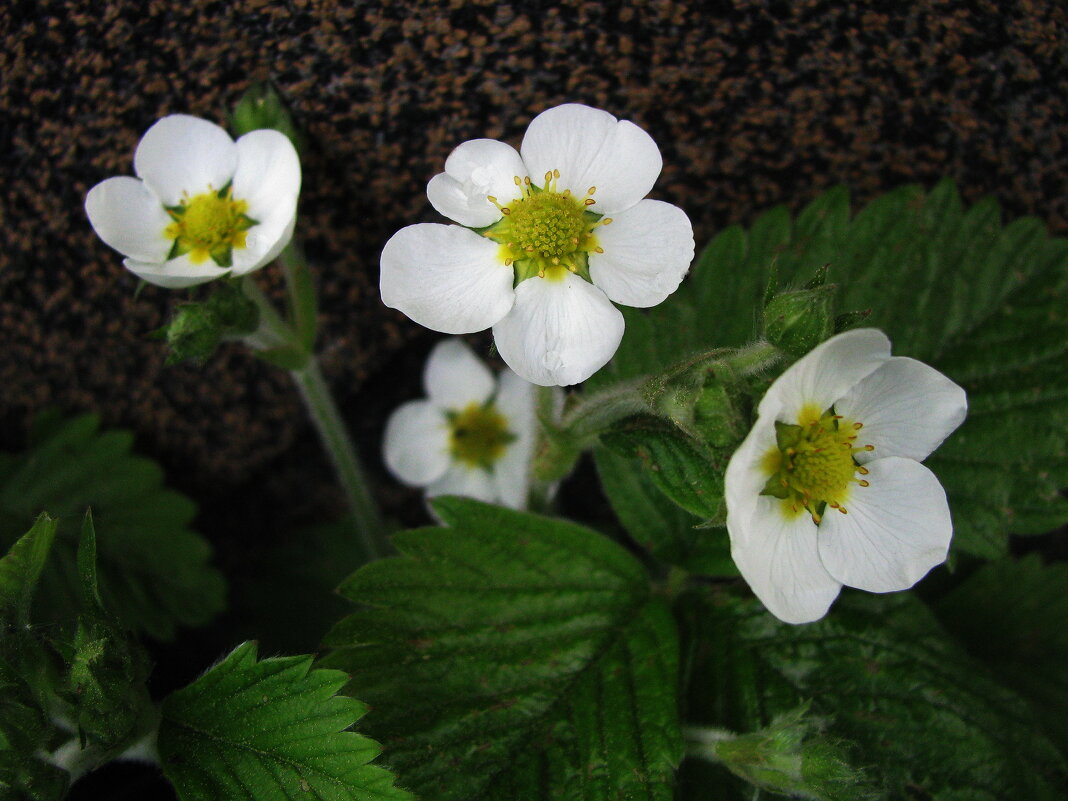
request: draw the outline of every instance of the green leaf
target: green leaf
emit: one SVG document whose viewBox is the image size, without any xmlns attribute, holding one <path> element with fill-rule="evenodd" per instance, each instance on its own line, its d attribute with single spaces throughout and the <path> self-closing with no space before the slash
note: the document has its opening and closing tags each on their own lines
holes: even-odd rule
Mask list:
<svg viewBox="0 0 1068 801">
<path fill-rule="evenodd" d="M 447 527 L 403 532 L 393 540 L 402 556 L 367 564 L 340 587 L 343 594 L 366 607 L 337 624 L 325 643 L 334 649 L 323 662 L 351 673 L 350 687 L 373 707 L 365 722 L 368 732 L 386 744 L 386 758 L 405 784 L 424 797 L 437 799 L 672 798 L 672 774 L 682 753 L 676 706 L 677 643 L 674 623 L 665 604 L 651 595 L 648 579 L 639 563 L 617 545 L 587 528 L 457 498 L 440 498 L 434 508 Z"/>
<path fill-rule="evenodd" d="M 1058 799 L 1068 779 L 1068 763 L 1042 731 L 1029 705 L 965 653 L 913 595 L 876 596 L 847 593 L 826 619 L 803 627 L 779 623 L 755 601 L 734 599 L 724 595 L 687 598 L 688 628 L 696 643 L 687 706 L 690 719 L 743 730 L 760 728 L 809 699 L 813 713 L 827 719 L 829 734 L 856 745 L 859 764 L 881 787 L 881 798 L 898 799 L 904 787 L 916 798 L 939 798 L 968 787 L 976 798 Z"/>
<path fill-rule="evenodd" d="M 724 527 L 706 527 L 701 518 L 686 511 L 657 489 L 647 471 L 640 469 L 636 459 L 629 459 L 606 448 L 596 448 L 594 454 L 603 489 L 623 526 L 636 543 L 660 561 L 681 567 L 689 572 L 713 576 L 737 576 L 738 572 L 730 555 L 729 541 Z"/>
<path fill-rule="evenodd" d="M 216 801 L 223 798 L 268 801 L 308 798 L 326 801 L 401 801 L 412 796 L 394 786 L 390 772 L 368 763 L 381 751 L 376 743 L 348 729 L 367 709 L 357 700 L 336 695 L 348 677 L 335 670 L 311 670 L 312 656 L 258 659 L 255 643 L 244 643 L 188 687 L 178 690 L 164 701 L 158 743 L 161 763 L 168 779 L 174 784 L 182 801 Z"/>
<path fill-rule="evenodd" d="M 760 312 L 772 272 L 783 290 L 800 287 L 821 266 L 828 263 L 830 280 L 841 285 L 839 310 L 873 310 L 863 324 L 884 330 L 893 342 L 895 355 L 917 357 L 945 373 L 969 391 L 968 421 L 927 461 L 946 488 L 955 518 L 954 548 L 987 558 L 1003 555 L 1007 547 L 1007 531 L 1038 534 L 1068 522 L 1068 500 L 1058 493 L 1068 482 L 1068 249 L 1068 241 L 1048 238 L 1042 222 L 1028 217 L 1003 225 L 997 203 L 988 197 L 965 210 L 953 183 L 945 180 L 928 192 L 914 186 L 901 187 L 877 199 L 850 218 L 848 191 L 837 187 L 818 197 L 792 221 L 782 206 L 760 216 L 747 231 L 735 225 L 718 234 L 699 256 L 685 285 L 666 303 L 648 313 L 626 312 L 626 333 L 612 363 L 586 383 L 592 389 L 655 371 L 702 351 L 727 346 L 741 346 L 759 336 Z"/>
<path fill-rule="evenodd" d="M 725 515 L 723 492 L 723 474 L 726 464 L 723 454 L 704 447 L 697 441 L 685 435 L 673 425 L 653 417 L 641 416 L 627 419 L 601 435 L 601 443 L 618 454 L 636 458 L 650 467 L 647 474 L 658 488 L 684 510 L 705 520 L 722 521 Z"/>
<path fill-rule="evenodd" d="M 5 556 L 0 559 L 0 616 L 16 618 L 20 626 L 25 626 L 29 619 L 30 603 L 40 575 L 47 561 L 58 522 L 43 512 L 29 531 L 16 541 Z"/>
<path fill-rule="evenodd" d="M 77 728 L 79 737 L 89 742 L 100 752 L 113 754 L 147 733 L 155 724 L 155 709 L 146 689 L 150 668 L 148 655 L 135 639 L 125 631 L 105 607 L 100 597 L 96 566 L 96 538 L 92 515 L 88 512 L 84 518 L 76 559 L 82 590 L 83 608 L 73 626 L 71 637 L 53 636 L 49 639 L 63 660 L 65 681 L 56 689 L 56 696 L 68 703 L 66 715 Z M 68 630 L 70 622 L 59 630 Z"/>
<path fill-rule="evenodd" d="M 72 618 L 81 605 L 83 592 L 75 556 L 79 526 L 86 508 L 92 506 L 95 516 L 100 597 L 125 626 L 164 639 L 172 637 L 177 625 L 203 625 L 223 607 L 225 587 L 221 575 L 207 563 L 211 549 L 205 540 L 188 528 L 196 506 L 182 494 L 163 488 L 163 472 L 153 461 L 132 455 L 133 436 L 122 430 L 100 432 L 98 417 L 86 415 L 64 421 L 49 417 L 39 422 L 32 447 L 26 453 L 8 456 L 8 468 L 0 477 L 0 546 L 10 545 L 23 530 L 26 522 L 45 509 L 59 519 L 53 557 L 43 573 L 35 603 L 35 620 L 39 623 Z"/>
<path fill-rule="evenodd" d="M 1068 632 L 1068 564 L 1043 565 L 1035 554 L 1017 561 L 1006 559 L 984 565 L 935 605 L 934 610 L 944 626 L 961 640 L 970 653 L 993 671 L 1001 681 L 1029 699 L 1045 730 L 1064 752 L 1068 753 Z"/>
</svg>

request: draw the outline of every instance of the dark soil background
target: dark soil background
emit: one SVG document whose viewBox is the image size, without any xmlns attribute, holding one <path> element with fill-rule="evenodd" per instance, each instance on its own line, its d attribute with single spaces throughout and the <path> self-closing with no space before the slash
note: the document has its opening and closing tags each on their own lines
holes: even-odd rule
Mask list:
<svg viewBox="0 0 1068 801">
<path fill-rule="evenodd" d="M 288 377 L 227 346 L 204 367 L 164 367 L 164 350 L 148 334 L 163 325 L 179 294 L 149 286 L 135 298 L 136 280 L 92 233 L 81 206 L 87 189 L 108 176 L 132 173 L 132 153 L 142 133 L 160 116 L 181 111 L 225 123 L 226 114 L 253 80 L 271 79 L 288 98 L 307 135 L 300 232 L 316 269 L 322 298 L 322 362 L 388 511 L 406 522 L 419 522 L 422 504 L 386 476 L 378 454 L 383 421 L 396 403 L 419 395 L 420 364 L 435 337 L 381 304 L 377 291 L 378 254 L 387 237 L 407 223 L 435 219 L 423 189 L 455 144 L 482 135 L 518 143 L 529 119 L 546 108 L 569 100 L 597 106 L 644 126 L 660 145 L 666 166 L 653 194 L 688 210 L 700 244 L 725 224 L 751 221 L 760 210 L 782 202 L 796 209 L 830 185 L 846 184 L 858 205 L 895 186 L 952 176 L 968 201 L 994 193 L 1010 217 L 1031 213 L 1045 219 L 1054 233 L 1068 233 L 1068 13 L 1060 0 L 1001 2 L 596 2 L 280 2 L 16 0 L 0 16 L 0 449 L 22 448 L 32 414 L 48 406 L 100 413 L 106 424 L 135 430 L 139 451 L 162 462 L 171 483 L 202 504 L 197 526 L 214 543 L 218 563 L 240 592 L 246 554 L 289 542 L 294 528 L 337 516 L 344 505 Z M 225 621 L 158 650 L 160 693 L 189 680 L 244 633 Z M 85 784 L 78 798 L 140 780 L 114 770 Z M 145 789 L 109 790 L 108 798 L 147 797 Z M 277 293 L 281 276 L 267 268 L 261 277 Z"/>
</svg>

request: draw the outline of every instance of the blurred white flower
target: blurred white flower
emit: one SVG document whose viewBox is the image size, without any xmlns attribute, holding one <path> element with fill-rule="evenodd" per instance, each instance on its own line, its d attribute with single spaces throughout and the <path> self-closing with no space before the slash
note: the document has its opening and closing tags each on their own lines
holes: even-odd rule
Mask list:
<svg viewBox="0 0 1068 801">
<path fill-rule="evenodd" d="M 935 475 L 920 463 L 964 420 L 968 408 L 964 390 L 933 368 L 910 358 L 890 357 L 890 342 L 880 330 L 860 329 L 833 336 L 791 366 L 773 383 L 759 405 L 756 424 L 729 462 L 725 480 L 728 528 L 734 561 L 754 592 L 774 615 L 791 624 L 821 619 L 844 585 L 879 593 L 907 589 L 946 558 L 953 529 L 945 493 Z"/>
<path fill-rule="evenodd" d="M 448 156 L 444 171 L 429 182 L 426 193 L 434 208 L 460 225 L 420 224 L 401 229 L 385 244 L 381 259 L 381 292 L 384 303 L 429 328 L 447 333 L 471 333 L 492 326 L 498 352 L 515 373 L 536 384 L 565 386 L 585 380 L 613 356 L 622 337 L 625 321 L 612 302 L 644 308 L 660 303 L 679 286 L 695 254 L 692 227 L 684 211 L 670 204 L 646 198 L 663 165 L 657 145 L 645 131 L 604 111 L 570 103 L 543 112 L 530 123 L 519 152 L 503 142 L 485 139 L 465 141 Z"/>
<path fill-rule="evenodd" d="M 506 368 L 498 380 L 461 339 L 446 339 L 435 346 L 428 359 L 423 376 L 427 399 L 407 402 L 394 411 L 387 423 L 384 440 L 384 459 L 390 470 L 407 485 L 425 487 L 427 497 L 448 494 L 465 496 L 518 509 L 525 508 L 531 481 L 532 462 L 537 430 L 535 387 Z"/>
<path fill-rule="evenodd" d="M 274 130 L 255 130 L 234 141 L 222 128 L 208 121 L 185 115 L 170 115 L 158 121 L 143 135 L 134 155 L 134 168 L 138 177 L 112 177 L 90 189 L 84 206 L 95 232 L 107 244 L 125 256 L 124 265 L 143 280 L 163 287 L 178 288 L 196 285 L 227 274 L 243 275 L 275 259 L 292 237 L 301 180 L 300 160 L 288 137 Z"/>
</svg>

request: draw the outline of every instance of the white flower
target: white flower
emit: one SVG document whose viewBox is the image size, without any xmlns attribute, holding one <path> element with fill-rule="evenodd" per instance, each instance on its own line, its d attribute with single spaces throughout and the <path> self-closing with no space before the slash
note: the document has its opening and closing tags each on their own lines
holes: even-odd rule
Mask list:
<svg viewBox="0 0 1068 801">
<path fill-rule="evenodd" d="M 243 275 L 275 259 L 292 237 L 302 176 L 298 156 L 289 139 L 275 130 L 255 130 L 234 141 L 222 128 L 208 121 L 185 115 L 170 115 L 158 121 L 144 134 L 135 151 L 134 168 L 138 177 L 112 177 L 90 189 L 84 206 L 94 230 L 104 242 L 125 256 L 124 265 L 143 280 L 163 287 L 182 288 L 205 282 L 226 274 Z"/>
<path fill-rule="evenodd" d="M 447 339 L 436 345 L 427 362 L 423 376 L 428 399 L 408 402 L 399 407 L 388 420 L 384 440 L 384 458 L 391 471 L 407 484 L 426 488 L 427 497 L 446 494 L 461 495 L 516 508 L 525 508 L 529 489 L 536 432 L 535 387 L 506 368 L 498 380 L 461 339 Z"/>
<path fill-rule="evenodd" d="M 729 463 L 725 479 L 728 528 L 734 561 L 754 592 L 773 614 L 791 624 L 822 618 L 843 585 L 879 593 L 908 589 L 946 557 L 953 529 L 945 493 L 934 474 L 920 463 L 964 420 L 968 406 L 964 390 L 933 368 L 910 358 L 891 357 L 889 339 L 880 331 L 862 328 L 832 337 L 791 366 L 773 383 L 759 405 L 757 422 Z"/>
<path fill-rule="evenodd" d="M 431 329 L 454 334 L 475 332 L 491 326 L 501 358 L 520 376 L 538 385 L 569 385 L 583 381 L 613 357 L 623 334 L 624 319 L 612 302 L 644 308 L 658 304 L 677 288 L 695 255 L 691 223 L 681 208 L 646 197 L 663 165 L 657 145 L 645 131 L 604 111 L 569 103 L 543 112 L 530 123 L 519 152 L 498 140 L 478 139 L 463 143 L 448 156 L 444 171 L 428 182 L 427 197 L 438 211 L 461 225 L 418 224 L 400 230 L 385 244 L 381 259 L 381 292 L 384 303 Z"/>
</svg>

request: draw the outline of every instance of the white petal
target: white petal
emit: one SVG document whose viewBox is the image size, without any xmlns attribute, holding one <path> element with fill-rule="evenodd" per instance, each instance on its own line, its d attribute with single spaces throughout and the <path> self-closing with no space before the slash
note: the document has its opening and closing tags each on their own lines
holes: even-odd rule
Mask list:
<svg viewBox="0 0 1068 801">
<path fill-rule="evenodd" d="M 854 386 L 881 366 L 890 356 L 890 343 L 885 334 L 875 329 L 855 329 L 835 336 L 825 341 L 792 365 L 771 385 L 759 407 L 761 417 L 774 409 L 778 419 L 784 422 L 796 423 L 802 408 L 806 406 L 815 407 L 821 413 L 829 408 Z"/>
<path fill-rule="evenodd" d="M 275 210 L 280 209 L 286 214 L 291 213 L 301 188 L 301 170 L 299 158 L 294 147 L 288 137 L 278 131 L 262 129 L 253 131 L 239 138 L 236 143 L 237 155 L 237 164 L 232 183 L 232 194 L 235 199 L 248 201 L 249 207 L 248 216 L 260 221 L 275 216 Z"/>
<path fill-rule="evenodd" d="M 470 333 L 490 327 L 508 313 L 514 301 L 513 285 L 514 269 L 505 266 L 500 255 L 500 246 L 465 228 L 450 225 L 418 224 L 401 229 L 386 243 L 381 256 L 380 290 L 384 304 L 400 310 L 416 322 L 433 330 L 451 334 Z"/>
<path fill-rule="evenodd" d="M 848 514 L 839 514 L 828 508 L 819 527 L 819 552 L 824 565 L 834 577 L 847 585 L 873 592 L 887 592 L 907 589 L 912 586 L 932 568 L 945 560 L 952 533 L 952 523 L 945 493 L 934 474 L 923 465 L 911 459 L 888 457 L 874 460 L 868 464 L 870 486 L 854 489 L 847 504 Z"/>
<path fill-rule="evenodd" d="M 489 139 L 476 139 L 461 144 L 450 154 L 445 165 L 445 172 L 433 177 L 427 187 L 428 199 L 438 212 L 462 225 L 477 228 L 488 226 L 501 219 L 501 211 L 486 197 L 494 196 L 502 206 L 521 193 L 514 181 L 515 177 L 527 177 L 526 168 L 516 149 L 504 143 Z"/>
<path fill-rule="evenodd" d="M 876 450 L 857 454 L 857 460 L 862 463 L 890 456 L 901 456 L 921 461 L 937 448 L 964 420 L 967 412 L 966 392 L 947 377 L 928 365 L 907 357 L 893 357 L 859 383 L 835 404 L 835 410 L 850 420 L 864 424 L 858 432 L 857 446 L 872 444 Z"/>
<path fill-rule="evenodd" d="M 749 434 L 732 456 L 725 475 L 725 495 L 727 506 L 727 525 L 733 557 L 740 571 L 756 595 L 775 616 L 788 623 L 805 623 L 822 618 L 839 592 L 841 584 L 830 576 L 819 559 L 815 525 L 806 513 L 790 518 L 783 516 L 781 500 L 759 495 L 769 477 L 760 467 L 761 458 L 776 445 L 773 415 L 759 417 Z"/>
<path fill-rule="evenodd" d="M 423 382 L 428 395 L 439 408 L 454 410 L 460 410 L 472 403 L 483 404 L 496 390 L 496 382 L 492 373 L 484 363 L 478 359 L 466 343 L 459 339 L 446 339 L 436 345 L 429 356 L 424 371 Z"/>
<path fill-rule="evenodd" d="M 476 499 L 491 503 L 497 500 L 491 474 L 482 468 L 466 466 L 460 463 L 453 463 L 442 477 L 430 485 L 427 489 L 426 494 L 428 498 L 443 495 L 457 495 Z"/>
<path fill-rule="evenodd" d="M 390 470 L 405 483 L 415 486 L 426 486 L 441 478 L 449 467 L 451 459 L 448 448 L 448 425 L 442 410 L 430 401 L 419 400 L 406 403 L 396 409 L 387 422 L 383 443 L 384 459 Z"/>
<path fill-rule="evenodd" d="M 525 134 L 520 151 L 529 175 L 536 184 L 542 184 L 544 174 L 555 169 L 560 171 L 559 190 L 567 188 L 581 198 L 590 187 L 596 187 L 592 211 L 601 214 L 616 214 L 636 204 L 650 191 L 662 168 L 662 159 L 656 144 L 646 132 L 629 121 L 619 121 L 607 112 L 579 104 L 566 104 L 543 112 L 533 119 Z"/>
<path fill-rule="evenodd" d="M 606 363 L 616 351 L 624 330 L 624 318 L 600 290 L 568 271 L 562 280 L 531 278 L 519 284 L 515 291 L 515 304 L 509 314 L 492 328 L 499 354 L 513 370 L 528 381 L 544 386 L 566 386 L 582 382 Z"/>
<path fill-rule="evenodd" d="M 179 205 L 183 196 L 193 197 L 212 189 L 219 190 L 231 180 L 237 166 L 237 149 L 232 139 L 222 128 L 206 120 L 186 115 L 171 115 L 158 121 L 143 136 L 135 152 L 134 165 L 136 173 L 167 206 Z"/>
<path fill-rule="evenodd" d="M 294 203 L 294 209 L 288 216 L 288 221 L 284 227 L 279 228 L 278 223 L 282 215 L 278 215 L 267 224 L 256 225 L 247 232 L 246 248 L 234 249 L 232 253 L 232 274 L 240 276 L 259 268 L 275 260 L 292 238 L 296 222 L 296 212 Z"/>
<path fill-rule="evenodd" d="M 806 512 L 788 519 L 781 512 L 782 501 L 767 496 L 758 498 L 748 520 L 728 522 L 732 556 L 739 570 L 753 591 L 772 614 L 787 623 L 807 623 L 822 618 L 840 591 L 840 583 L 831 576 L 820 561 L 817 545 L 817 527 Z"/>
<path fill-rule="evenodd" d="M 173 244 L 173 240 L 166 237 L 163 232 L 172 221 L 159 200 L 143 182 L 133 177 L 123 176 L 108 179 L 94 186 L 86 196 L 85 209 L 91 224 L 97 234 L 107 245 L 128 257 L 143 262 L 164 262 Z"/>
<path fill-rule="evenodd" d="M 618 214 L 610 225 L 598 227 L 596 235 L 604 254 L 591 253 L 589 257 L 590 274 L 594 283 L 614 302 L 635 307 L 656 306 L 677 288 L 692 262 L 695 250 L 692 226 L 686 214 L 676 206 L 656 200 L 642 200 L 637 205 Z"/>
<path fill-rule="evenodd" d="M 532 463 L 537 427 L 535 406 L 537 389 L 534 385 L 506 369 L 500 379 L 500 388 L 495 403 L 497 409 L 507 420 L 508 430 L 515 438 L 507 447 L 505 452 L 494 466 L 494 480 L 497 496 L 503 505 L 518 509 L 525 508 L 532 474 Z"/>
<path fill-rule="evenodd" d="M 218 267 L 212 260 L 199 264 L 192 263 L 187 254 L 161 264 L 142 262 L 132 259 L 124 259 L 124 266 L 146 282 L 165 288 L 176 289 L 189 287 L 210 281 L 230 273 L 230 269 Z"/>
</svg>

